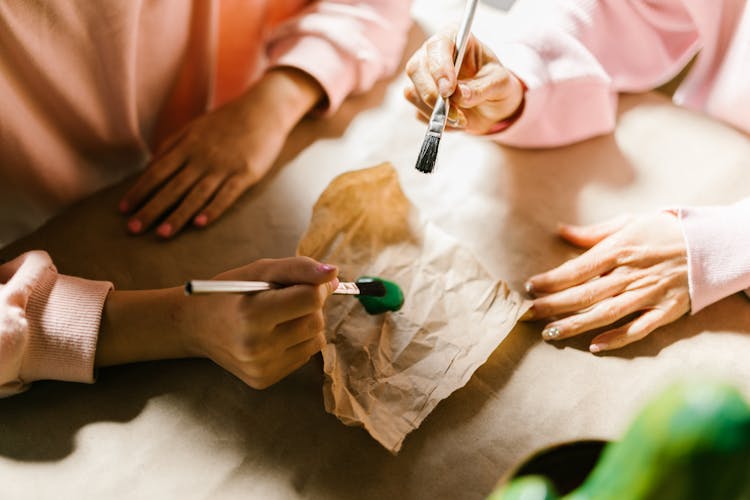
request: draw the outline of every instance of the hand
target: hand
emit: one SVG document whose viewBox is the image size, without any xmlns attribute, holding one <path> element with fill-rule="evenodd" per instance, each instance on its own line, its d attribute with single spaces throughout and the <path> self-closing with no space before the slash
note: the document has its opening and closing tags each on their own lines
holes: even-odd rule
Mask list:
<svg viewBox="0 0 750 500">
<path fill-rule="evenodd" d="M 545 340 L 561 340 L 595 329 L 605 327 L 632 315 L 636 316 L 623 325 L 612 328 L 594 338 L 589 349 L 592 353 L 619 348 L 643 338 L 659 327 L 674 321 L 690 310 L 687 265 L 686 246 L 676 217 L 665 212 L 653 215 L 636 217 L 623 217 L 600 224 L 585 227 L 561 225 L 559 232 L 564 239 L 588 251 L 552 270 L 532 277 L 527 281 L 527 289 L 534 294 L 549 294 L 534 300 L 528 319 L 540 319 L 567 315 L 548 324 L 541 333 Z"/>
<path fill-rule="evenodd" d="M 232 280 L 260 280 L 289 286 L 285 288 L 249 295 L 192 297 L 198 301 L 194 308 L 202 311 L 192 315 L 193 337 L 196 352 L 210 358 L 255 389 L 262 389 L 271 385 L 302 366 L 325 345 L 323 305 L 338 284 L 335 268 L 320 264 L 306 257 L 278 260 L 261 260 L 243 268 L 218 275 L 215 279 Z"/>
<path fill-rule="evenodd" d="M 290 286 L 248 295 L 225 294 L 185 296 L 181 288 L 149 291 L 112 292 L 105 305 L 96 360 L 97 367 L 147 360 L 189 357 L 208 357 L 253 388 L 260 389 L 268 387 L 303 365 L 325 345 L 322 305 L 338 285 L 335 268 L 304 257 L 277 260 L 264 259 L 219 275 L 215 279 L 234 280 L 260 280 Z"/>
<path fill-rule="evenodd" d="M 239 98 L 194 120 L 183 129 L 165 141 L 145 171 L 120 202 L 120 212 L 133 214 L 126 225 L 132 234 L 139 234 L 163 218 L 156 231 L 159 236 L 169 238 L 181 230 L 192 219 L 194 226 L 203 227 L 217 219 L 251 186 L 259 181 L 273 165 L 291 129 L 316 103 L 322 94 L 320 86 L 307 75 L 292 69 L 281 69 L 268 72 L 262 80 Z"/>
<path fill-rule="evenodd" d="M 445 31 L 431 37 L 415 52 L 406 65 L 406 71 L 413 84 L 405 88 L 405 97 L 416 106 L 420 114 L 429 118 L 438 96 L 451 97 L 451 107 L 449 115 L 449 125 L 477 134 L 487 133 L 498 122 L 513 115 L 523 102 L 524 94 L 523 86 L 518 78 L 504 67 L 490 49 L 470 35 L 467 45 L 465 56 L 458 75 L 454 65 L 455 31 Z"/>
</svg>

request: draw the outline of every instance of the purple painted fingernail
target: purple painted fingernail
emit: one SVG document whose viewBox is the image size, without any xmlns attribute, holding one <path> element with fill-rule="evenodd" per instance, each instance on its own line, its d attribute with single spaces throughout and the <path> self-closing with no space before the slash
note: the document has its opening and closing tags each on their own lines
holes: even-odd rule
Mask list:
<svg viewBox="0 0 750 500">
<path fill-rule="evenodd" d="M 131 233 L 136 234 L 140 233 L 143 229 L 143 225 L 141 221 L 137 219 L 132 219 L 128 221 L 127 226 Z"/>
<path fill-rule="evenodd" d="M 335 266 L 334 266 L 327 264 L 319 264 L 318 268 L 317 268 L 319 272 L 323 273 L 327 273 L 335 269 Z"/>
<path fill-rule="evenodd" d="M 158 235 L 164 238 L 167 238 L 171 236 L 173 232 L 173 228 L 171 224 L 167 223 L 164 223 L 158 227 L 156 231 Z"/>
</svg>

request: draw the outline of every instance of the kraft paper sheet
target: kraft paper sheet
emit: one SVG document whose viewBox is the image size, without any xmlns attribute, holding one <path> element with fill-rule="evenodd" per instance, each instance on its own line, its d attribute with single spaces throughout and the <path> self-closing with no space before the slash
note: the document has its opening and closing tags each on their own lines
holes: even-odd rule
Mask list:
<svg viewBox="0 0 750 500">
<path fill-rule="evenodd" d="M 326 305 L 327 344 L 323 351 L 325 379 L 324 396 L 326 410 L 348 425 L 362 425 L 376 440 L 393 453 L 398 453 L 407 434 L 418 427 L 439 402 L 464 385 L 509 333 L 529 304 L 503 281 L 489 274 L 471 253 L 457 241 L 420 215 L 401 190 L 395 169 L 387 163 L 372 168 L 346 173 L 333 180 L 314 206 L 311 222 L 298 247 L 298 253 L 338 265 L 341 279 L 353 280 L 362 275 L 379 276 L 399 284 L 406 297 L 401 311 L 376 316 L 368 315 L 358 301 L 348 297 L 333 296 Z"/>
</svg>

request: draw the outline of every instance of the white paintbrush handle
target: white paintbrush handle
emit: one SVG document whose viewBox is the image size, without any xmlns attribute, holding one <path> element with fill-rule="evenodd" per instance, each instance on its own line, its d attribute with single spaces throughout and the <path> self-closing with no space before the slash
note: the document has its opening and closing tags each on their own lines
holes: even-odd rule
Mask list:
<svg viewBox="0 0 750 500">
<path fill-rule="evenodd" d="M 192 295 L 219 293 L 239 293 L 243 294 L 264 291 L 279 288 L 267 282 L 259 281 L 233 281 L 211 280 L 191 280 L 186 283 L 185 289 L 187 294 Z M 340 295 L 359 295 L 360 290 L 356 283 L 350 282 L 340 282 L 337 288 L 333 293 Z"/>
</svg>

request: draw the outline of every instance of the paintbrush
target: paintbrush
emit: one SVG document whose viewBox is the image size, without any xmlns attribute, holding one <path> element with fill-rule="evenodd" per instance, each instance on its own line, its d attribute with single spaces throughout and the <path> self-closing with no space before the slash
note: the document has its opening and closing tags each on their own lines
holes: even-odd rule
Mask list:
<svg viewBox="0 0 750 500">
<path fill-rule="evenodd" d="M 404 300 L 403 292 L 397 284 L 380 278 L 364 276 L 353 282 L 340 282 L 333 294 L 356 296 L 369 314 L 379 314 L 389 311 L 397 311 L 403 306 Z M 260 281 L 232 281 L 210 280 L 190 280 L 185 285 L 185 294 L 190 295 L 225 293 L 247 294 L 282 288 L 282 285 Z"/>
<path fill-rule="evenodd" d="M 416 164 L 416 169 L 424 173 L 431 173 L 434 169 L 440 141 L 444 130 L 450 109 L 450 104 L 448 99 L 438 95 L 437 100 L 430 118 L 428 126 Z M 454 65 L 457 75 L 463 60 L 471 26 L 477 6 L 479 0 L 467 0 L 462 21 L 456 37 L 455 46 Z"/>
<path fill-rule="evenodd" d="M 262 281 L 233 281 L 211 280 L 192 280 L 185 283 L 185 293 L 188 295 L 193 295 L 217 293 L 237 293 L 244 294 L 271 290 L 274 289 L 284 288 L 285 286 Z M 354 282 L 340 282 L 333 294 L 378 297 L 384 297 L 386 294 L 386 286 L 382 280 L 375 278 L 369 278 L 363 277 Z"/>
</svg>

